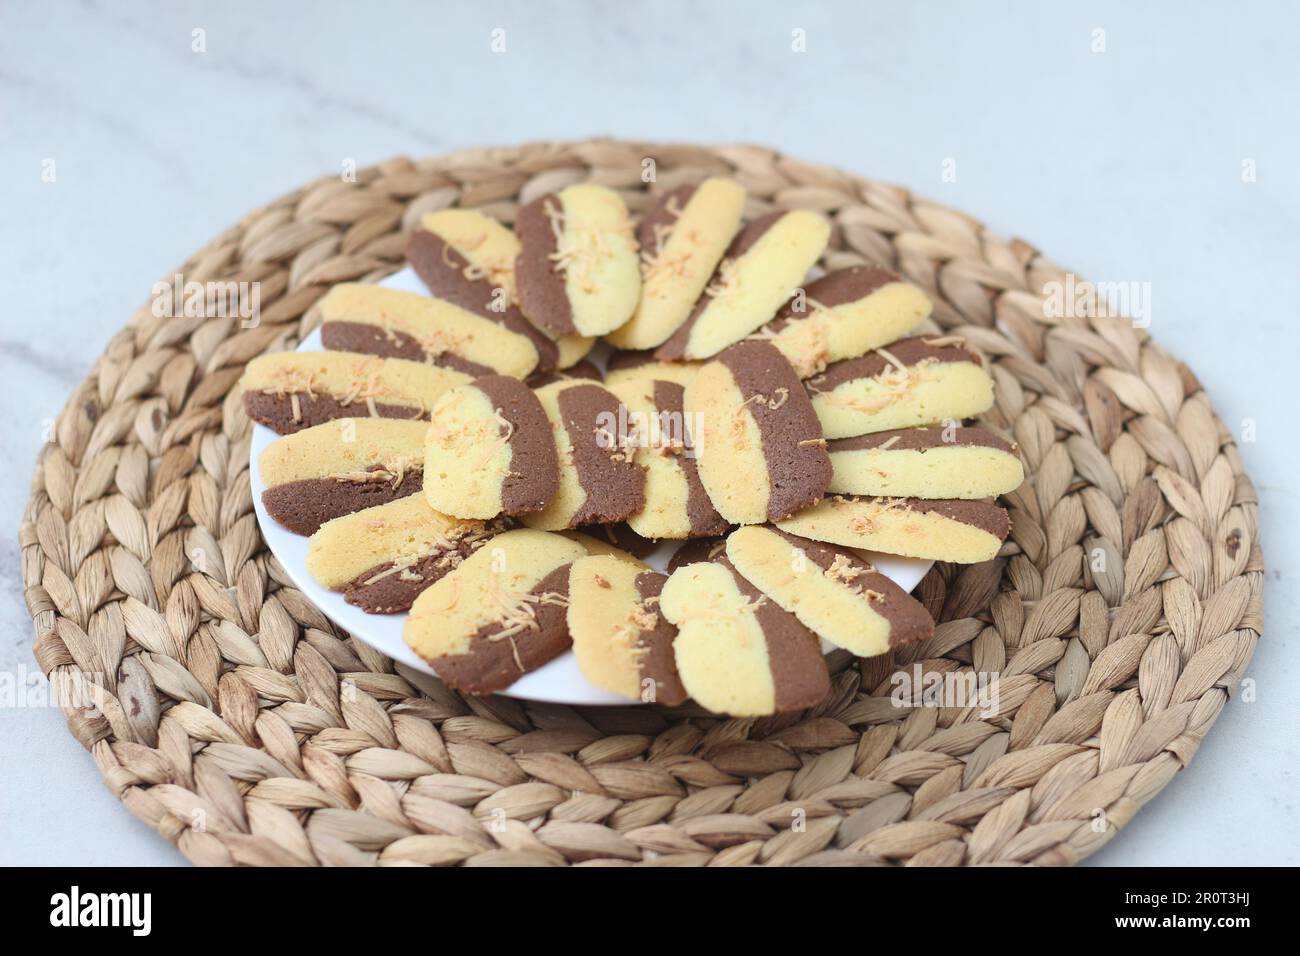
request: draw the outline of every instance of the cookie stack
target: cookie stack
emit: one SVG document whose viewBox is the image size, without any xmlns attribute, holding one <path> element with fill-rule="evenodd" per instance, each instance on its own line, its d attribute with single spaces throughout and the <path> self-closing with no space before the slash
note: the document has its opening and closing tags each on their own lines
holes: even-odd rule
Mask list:
<svg viewBox="0 0 1300 956">
<path fill-rule="evenodd" d="M 870 657 L 933 634 L 933 621 L 918 602 L 873 567 L 865 551 L 971 564 L 995 557 L 1010 529 L 1007 513 L 992 501 L 1024 480 L 1015 446 L 987 430 L 962 424 L 993 405 L 993 384 L 981 358 L 958 337 L 917 333 L 931 307 L 923 292 L 888 270 L 856 266 L 810 277 L 828 244 L 831 224 L 808 210 L 775 212 L 745 222 L 745 191 L 731 180 L 714 179 L 661 192 L 635 225 L 618 193 L 592 184 L 574 185 L 521 207 L 513 230 L 473 209 L 427 214 L 407 244 L 407 259 L 430 295 L 358 284 L 338 284 L 319 302 L 323 351 L 273 354 L 252 361 L 241 382 L 247 414 L 281 434 L 260 459 L 266 512 L 294 533 L 310 535 L 308 569 L 319 582 L 372 614 L 408 611 L 403 638 L 450 686 L 475 695 L 497 692 L 571 647 L 590 682 L 629 699 L 676 705 L 690 698 L 714 712 L 751 717 L 813 707 L 830 691 L 823 645 Z M 640 559 L 662 540 L 684 541 L 664 574 Z"/>
</svg>

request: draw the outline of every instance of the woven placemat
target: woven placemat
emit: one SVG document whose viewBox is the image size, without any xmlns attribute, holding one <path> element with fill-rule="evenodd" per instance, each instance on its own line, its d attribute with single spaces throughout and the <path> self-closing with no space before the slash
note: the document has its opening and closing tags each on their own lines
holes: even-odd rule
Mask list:
<svg viewBox="0 0 1300 956">
<path fill-rule="evenodd" d="M 260 282 L 261 322 L 136 313 L 71 397 L 39 459 L 21 532 L 24 578 L 40 668 L 67 693 L 66 722 L 127 808 L 200 864 L 911 864 L 1074 863 L 1105 843 L 1190 760 L 1249 663 L 1263 624 L 1257 499 L 1232 440 L 1193 374 L 1127 320 L 1046 317 L 1042 288 L 1067 276 L 1025 242 L 995 237 L 970 217 L 892 187 L 760 149 L 595 141 L 473 150 L 426 161 L 392 160 L 345 180 L 323 179 L 247 216 L 180 267 L 186 281 Z M 813 207 L 836 223 L 827 265 L 891 265 L 930 293 L 939 326 L 965 336 L 991 359 L 998 401 L 985 420 L 1015 435 L 1030 478 L 1008 501 L 1014 530 L 1001 558 L 976 567 L 936 566 L 916 591 L 940 623 L 933 639 L 886 659 L 833 658 L 833 694 L 814 712 L 740 721 L 669 713 L 652 708 L 580 708 L 462 697 L 340 632 L 292 586 L 259 537 L 248 484 L 250 426 L 233 389 L 248 359 L 293 345 L 314 325 L 313 303 L 336 281 L 378 279 L 402 266 L 404 235 L 425 212 L 459 203 L 512 221 L 519 204 L 578 180 L 606 183 L 643 209 L 650 159 L 660 187 L 708 175 L 734 176 L 750 190 L 752 214 L 773 207 Z M 955 707 L 894 707 L 890 674 L 966 670 L 999 675 L 997 715 Z"/>
</svg>

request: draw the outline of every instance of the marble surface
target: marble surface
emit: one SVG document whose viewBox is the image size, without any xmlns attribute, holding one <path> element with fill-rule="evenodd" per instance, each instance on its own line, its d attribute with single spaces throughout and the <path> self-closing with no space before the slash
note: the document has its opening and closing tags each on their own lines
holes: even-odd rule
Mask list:
<svg viewBox="0 0 1300 956">
<path fill-rule="evenodd" d="M 19 679 L 35 672 L 15 543 L 33 459 L 59 406 L 156 279 L 247 210 L 342 164 L 484 144 L 592 135 L 771 143 L 803 156 L 904 184 L 1029 240 L 1084 276 L 1151 283 L 1152 332 L 1197 371 L 1230 428 L 1255 430 L 1241 452 L 1260 494 L 1268 568 L 1267 631 L 1250 668 L 1258 699 L 1230 702 L 1194 762 L 1092 861 L 1101 864 L 1294 864 L 1300 861 L 1296 789 L 1297 496 L 1294 395 L 1300 338 L 1291 323 L 1300 288 L 1295 238 L 1300 232 L 1299 131 L 1294 121 L 1296 8 L 1283 3 L 1241 3 L 1230 18 L 1208 3 L 874 3 L 589 3 L 364 4 L 11 3 L 0 6 L 0 161 L 4 215 L 0 227 L 0 371 L 10 397 L 0 424 L 0 574 L 0 672 Z M 0 721 L 0 863 L 178 864 L 181 856 L 120 806 L 52 708 L 3 707 Z M 491 51 L 495 29 L 505 30 L 505 53 Z M 804 30 L 805 52 L 791 49 L 795 30 Z"/>
</svg>

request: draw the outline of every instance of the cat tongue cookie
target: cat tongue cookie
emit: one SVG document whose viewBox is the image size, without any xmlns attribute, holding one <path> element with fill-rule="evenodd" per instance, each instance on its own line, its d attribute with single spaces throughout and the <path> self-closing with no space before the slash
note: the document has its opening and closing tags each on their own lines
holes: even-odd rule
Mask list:
<svg viewBox="0 0 1300 956">
<path fill-rule="evenodd" d="M 536 371 L 545 373 L 555 368 L 559 359 L 557 345 L 544 333 L 527 320 L 518 307 L 513 270 L 519 247 L 518 239 L 506 226 L 477 210 L 448 209 L 424 215 L 418 229 L 411 234 L 406 247 L 407 260 L 432 294 L 530 339 L 537 356 Z"/>
<path fill-rule="evenodd" d="M 894 341 L 905 335 L 930 316 L 931 302 L 922 291 L 888 270 L 864 266 L 856 266 L 831 272 L 810 283 L 787 303 L 774 320 L 754 334 L 770 341 L 789 359 L 802 379 L 821 371 L 829 363 L 859 356 L 870 350 Z"/>
<path fill-rule="evenodd" d="M 424 494 L 432 508 L 456 517 L 486 519 L 501 515 L 518 516 L 543 510 L 556 496 L 560 481 L 557 454 L 549 420 L 534 392 L 518 379 L 497 375 L 478 378 L 445 394 L 434 408 L 424 447 Z"/>
<path fill-rule="evenodd" d="M 860 357 L 834 363 L 806 383 L 827 439 L 835 439 L 972 417 L 987 411 L 993 404 L 993 382 L 977 353 L 965 348 L 960 337 L 922 336 L 897 341 Z"/>
<path fill-rule="evenodd" d="M 434 511 L 419 493 L 327 521 L 308 540 L 307 570 L 322 587 L 342 592 L 346 601 L 369 613 L 395 613 L 409 608 L 419 593 L 441 578 L 505 527 L 501 522 L 462 521 Z"/>
<path fill-rule="evenodd" d="M 620 349 L 647 349 L 659 346 L 687 319 L 740 226 L 746 194 L 742 186 L 728 179 L 710 178 L 698 185 L 683 185 L 665 193 L 641 216 L 636 233 L 642 256 L 642 295 L 631 320 L 605 337 L 611 344 Z"/>
<path fill-rule="evenodd" d="M 329 351 L 275 353 L 260 356 L 249 362 L 240 381 L 244 408 L 249 417 L 283 435 L 339 418 L 366 417 L 428 420 L 430 409 L 444 392 L 471 379 L 463 373 L 417 362 Z"/>
<path fill-rule="evenodd" d="M 276 439 L 261 453 L 258 470 L 265 487 L 261 498 L 269 515 L 290 531 L 304 536 L 314 533 L 324 521 L 381 504 L 418 492 L 423 482 L 423 447 L 427 423 L 420 421 L 343 418 Z"/>
<path fill-rule="evenodd" d="M 849 496 L 831 496 L 816 506 L 775 524 L 782 530 L 815 540 L 889 554 L 966 564 L 988 561 L 995 557 L 1010 530 L 1010 519 L 1005 509 L 983 501 L 959 500 L 928 500 L 913 498 L 872 498 Z"/>
<path fill-rule="evenodd" d="M 612 331 L 628 320 L 637 306 L 641 283 L 639 257 L 626 206 L 619 195 L 606 187 L 590 184 L 578 184 L 539 198 L 519 209 L 515 228 L 522 246 L 514 270 L 522 312 L 535 324 L 555 335 L 598 336 Z"/>
<path fill-rule="evenodd" d="M 827 642 L 862 657 L 876 656 L 905 644 L 927 639 L 934 634 L 934 622 L 921 603 L 851 550 L 806 539 L 768 527 L 751 526 L 736 530 L 726 541 L 726 555 L 738 572 L 751 584 Z"/>
<path fill-rule="evenodd" d="M 664 586 L 660 598 L 660 613 L 679 629 L 673 645 L 678 671 L 685 690 L 697 703 L 711 711 L 738 717 L 759 716 L 802 710 L 820 703 L 830 691 L 830 680 L 818 637 L 794 616 L 763 595 L 738 573 L 724 556 L 711 561 L 692 563 L 676 570 Z"/>
<path fill-rule="evenodd" d="M 660 593 L 668 576 L 611 556 L 593 556 L 578 559 L 570 570 L 567 622 L 580 671 L 593 685 L 628 698 L 670 706 L 682 703 L 688 697 L 678 674 L 672 646 L 677 630 L 659 614 Z"/>
<path fill-rule="evenodd" d="M 646 539 L 657 540 L 715 536 L 725 532 L 730 525 L 714 508 L 700 478 L 685 421 L 682 386 L 672 382 L 633 380 L 611 388 L 627 410 L 629 423 L 636 433 L 637 443 L 634 461 L 646 470 L 645 507 L 626 521 L 632 531 Z"/>
<path fill-rule="evenodd" d="M 499 692 L 569 648 L 571 642 L 567 624 L 570 564 L 587 554 L 582 545 L 560 535 L 528 529 L 518 529 L 498 535 L 417 597 L 404 627 L 403 637 L 408 646 L 427 662 L 448 686 L 474 695 Z"/>
<path fill-rule="evenodd" d="M 660 346 L 655 355 L 664 360 L 706 359 L 748 336 L 773 317 L 782 304 L 786 302 L 824 251 L 830 236 L 830 225 L 823 217 L 805 210 L 769 213 L 745 226 L 732 242 L 706 290 L 683 324 Z"/>
<path fill-rule="evenodd" d="M 527 336 L 447 301 L 397 289 L 357 283 L 346 283 L 335 286 L 319 303 L 322 320 L 321 339 L 326 348 L 430 363 L 473 375 L 499 373 L 523 378 L 535 368 L 538 358 L 537 349 Z"/>
<path fill-rule="evenodd" d="M 619 398 L 598 384 L 564 380 L 535 391 L 547 416 L 558 454 L 560 480 L 558 493 L 544 510 L 523 516 L 523 522 L 532 528 L 554 531 L 590 524 L 620 522 L 641 511 L 645 503 L 645 470 L 634 462 L 635 449 L 628 436 L 620 433 Z"/>
<path fill-rule="evenodd" d="M 1014 445 L 983 428 L 954 426 L 892 430 L 832 441 L 828 445 L 833 471 L 830 492 L 872 496 L 979 499 L 997 496 L 1015 490 L 1024 480 L 1023 466 Z"/>
<path fill-rule="evenodd" d="M 684 391 L 684 405 L 700 477 L 717 512 L 731 524 L 751 524 L 784 518 L 820 501 L 831 479 L 831 466 L 818 420 L 806 393 L 788 361 L 770 343 L 749 340 L 729 348 L 699 371 Z"/>
</svg>

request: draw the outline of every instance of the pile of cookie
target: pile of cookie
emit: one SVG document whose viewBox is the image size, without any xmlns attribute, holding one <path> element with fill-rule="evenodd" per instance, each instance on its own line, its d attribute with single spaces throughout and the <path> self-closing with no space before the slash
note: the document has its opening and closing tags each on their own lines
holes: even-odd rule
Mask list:
<svg viewBox="0 0 1300 956">
<path fill-rule="evenodd" d="M 513 230 L 476 210 L 450 209 L 426 215 L 407 244 L 407 259 L 430 295 L 360 284 L 338 284 L 318 302 L 324 351 L 274 353 L 251 361 L 241 381 L 248 416 L 280 433 L 259 461 L 266 511 L 287 529 L 309 537 L 308 572 L 372 614 L 406 612 L 404 639 L 448 685 L 474 695 L 497 692 L 571 647 L 588 681 L 630 699 L 676 705 L 690 698 L 713 712 L 744 716 L 787 712 L 818 704 L 830 687 L 822 642 L 868 657 L 932 635 L 934 624 L 922 605 L 873 567 L 864 551 L 971 564 L 995 557 L 1009 531 L 1009 515 L 992 500 L 1023 482 L 1016 447 L 985 429 L 961 424 L 991 408 L 994 386 L 980 356 L 956 336 L 914 334 L 931 312 L 925 293 L 887 270 L 852 266 L 807 279 L 826 250 L 832 226 L 813 211 L 778 211 L 745 222 L 746 191 L 731 180 L 711 179 L 660 193 L 635 225 L 620 195 L 597 184 L 573 185 L 521 207 Z M 684 542 L 663 574 L 641 560 L 663 540 Z M 601 339 L 608 354 L 603 373 L 588 356 Z"/>
</svg>

